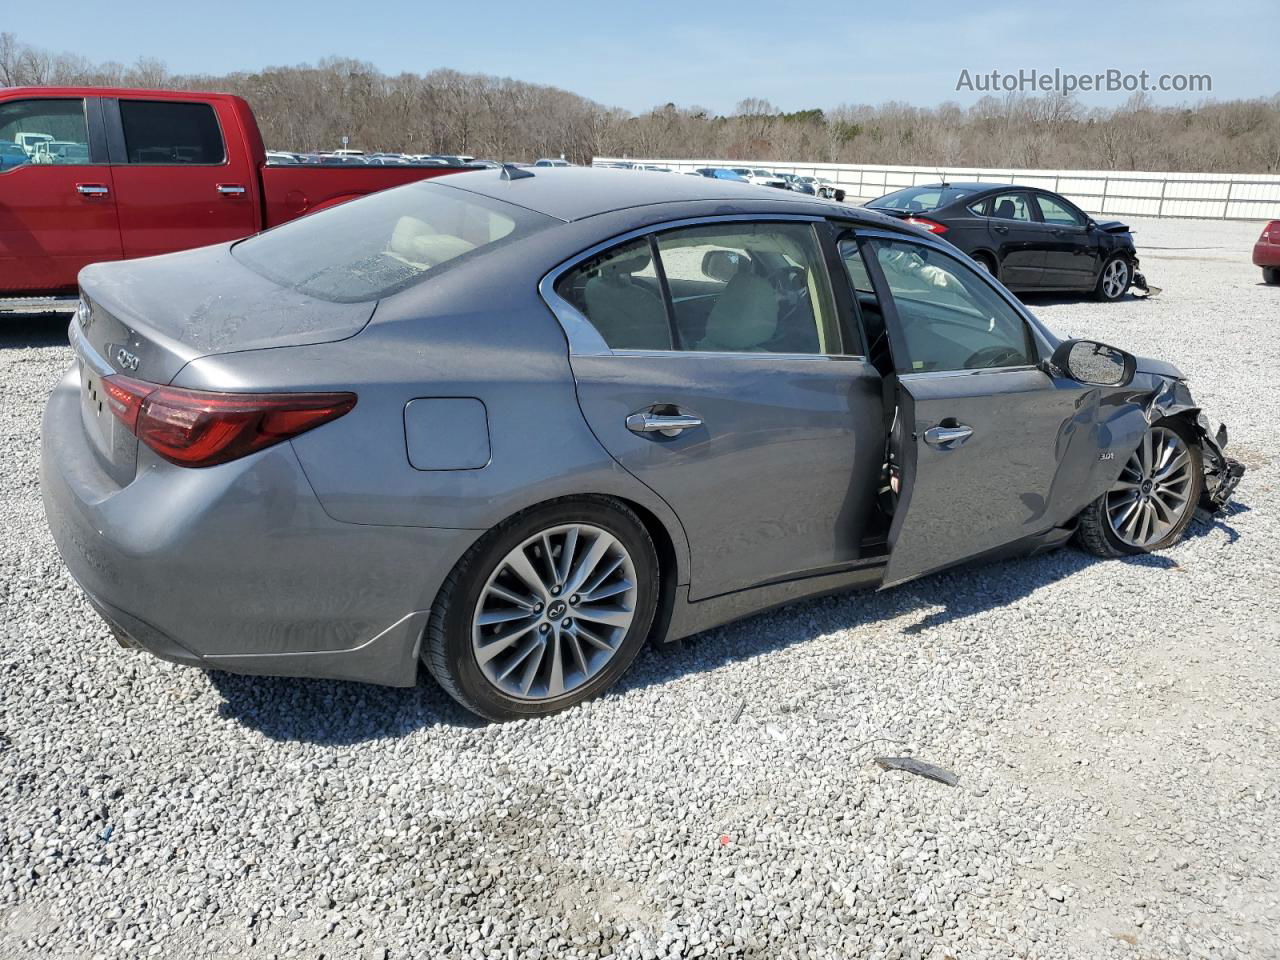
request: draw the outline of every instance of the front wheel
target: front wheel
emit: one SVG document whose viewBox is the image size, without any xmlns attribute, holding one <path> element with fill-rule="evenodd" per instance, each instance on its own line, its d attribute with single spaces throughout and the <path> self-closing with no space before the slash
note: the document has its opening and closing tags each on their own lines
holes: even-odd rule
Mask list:
<svg viewBox="0 0 1280 960">
<path fill-rule="evenodd" d="M 1271 285 L 1280 285 L 1280 267 L 1264 267 L 1263 271 L 1264 283 Z"/>
<path fill-rule="evenodd" d="M 1152 552 L 1173 546 L 1182 538 L 1192 519 L 1204 485 L 1202 452 L 1191 430 L 1183 420 L 1167 419 L 1151 425 L 1110 489 L 1087 507 L 1080 516 L 1076 537 L 1085 549 L 1099 556 L 1112 557 Z"/>
<path fill-rule="evenodd" d="M 656 550 L 642 522 L 621 502 L 601 496 L 557 501 L 519 514 L 490 531 L 461 559 L 442 587 L 424 637 L 422 659 L 442 688 L 474 713 L 498 721 L 552 714 L 586 700 L 611 686 L 628 668 L 648 635 L 657 603 L 659 573 Z"/>
<path fill-rule="evenodd" d="M 1095 294 L 1096 298 L 1105 302 L 1113 302 L 1119 300 L 1128 290 L 1132 282 L 1133 272 L 1129 261 L 1124 256 L 1115 256 L 1105 263 L 1099 275 L 1095 288 Z"/>
</svg>

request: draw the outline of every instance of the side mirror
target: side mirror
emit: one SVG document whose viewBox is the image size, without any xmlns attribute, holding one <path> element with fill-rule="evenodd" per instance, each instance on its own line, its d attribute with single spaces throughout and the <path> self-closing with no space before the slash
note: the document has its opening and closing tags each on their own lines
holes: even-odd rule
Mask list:
<svg viewBox="0 0 1280 960">
<path fill-rule="evenodd" d="M 1059 344 L 1052 357 L 1052 363 L 1066 375 L 1082 383 L 1103 386 L 1124 386 L 1131 382 L 1136 370 L 1136 359 L 1133 355 L 1114 347 L 1099 342 L 1087 340 L 1069 340 Z"/>
<path fill-rule="evenodd" d="M 726 250 L 712 250 L 704 254 L 701 267 L 703 275 L 710 279 L 726 283 L 734 277 L 738 271 L 741 264 L 745 258 L 737 252 Z"/>
</svg>

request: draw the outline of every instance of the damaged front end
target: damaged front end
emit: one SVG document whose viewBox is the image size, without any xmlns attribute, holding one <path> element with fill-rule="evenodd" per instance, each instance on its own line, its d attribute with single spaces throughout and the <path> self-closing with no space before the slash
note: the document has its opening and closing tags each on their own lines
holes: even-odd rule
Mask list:
<svg viewBox="0 0 1280 960">
<path fill-rule="evenodd" d="M 1153 391 L 1144 409 L 1149 424 L 1168 417 L 1180 416 L 1194 426 L 1202 450 L 1205 480 L 1200 506 L 1210 514 L 1215 515 L 1224 511 L 1245 472 L 1244 464 L 1226 455 L 1225 451 L 1228 441 L 1228 430 L 1222 423 L 1213 432 L 1210 422 L 1200 407 L 1196 405 L 1185 382 L 1174 368 L 1168 367 L 1157 371 L 1150 371 L 1160 380 L 1160 386 Z"/>
</svg>

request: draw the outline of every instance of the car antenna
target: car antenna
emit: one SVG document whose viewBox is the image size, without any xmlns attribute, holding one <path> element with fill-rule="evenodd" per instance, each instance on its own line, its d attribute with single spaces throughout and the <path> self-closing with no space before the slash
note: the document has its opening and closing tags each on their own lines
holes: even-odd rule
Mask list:
<svg viewBox="0 0 1280 960">
<path fill-rule="evenodd" d="M 535 176 L 532 172 L 517 166 L 513 163 L 502 163 L 502 169 L 501 178 L 510 181 L 525 178 L 531 178 Z"/>
</svg>

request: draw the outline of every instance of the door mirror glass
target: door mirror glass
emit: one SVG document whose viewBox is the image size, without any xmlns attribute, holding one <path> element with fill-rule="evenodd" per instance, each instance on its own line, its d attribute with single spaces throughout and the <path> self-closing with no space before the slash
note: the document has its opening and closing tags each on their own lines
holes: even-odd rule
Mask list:
<svg viewBox="0 0 1280 960">
<path fill-rule="evenodd" d="M 726 283 L 736 275 L 745 258 L 740 253 L 727 250 L 713 250 L 705 253 L 702 259 L 701 270 L 706 278 Z"/>
<path fill-rule="evenodd" d="M 1053 356 L 1053 363 L 1069 377 L 1083 383 L 1104 386 L 1124 386 L 1132 380 L 1136 366 L 1136 360 L 1131 354 L 1102 343 L 1086 340 L 1070 340 L 1059 345 Z"/>
</svg>

